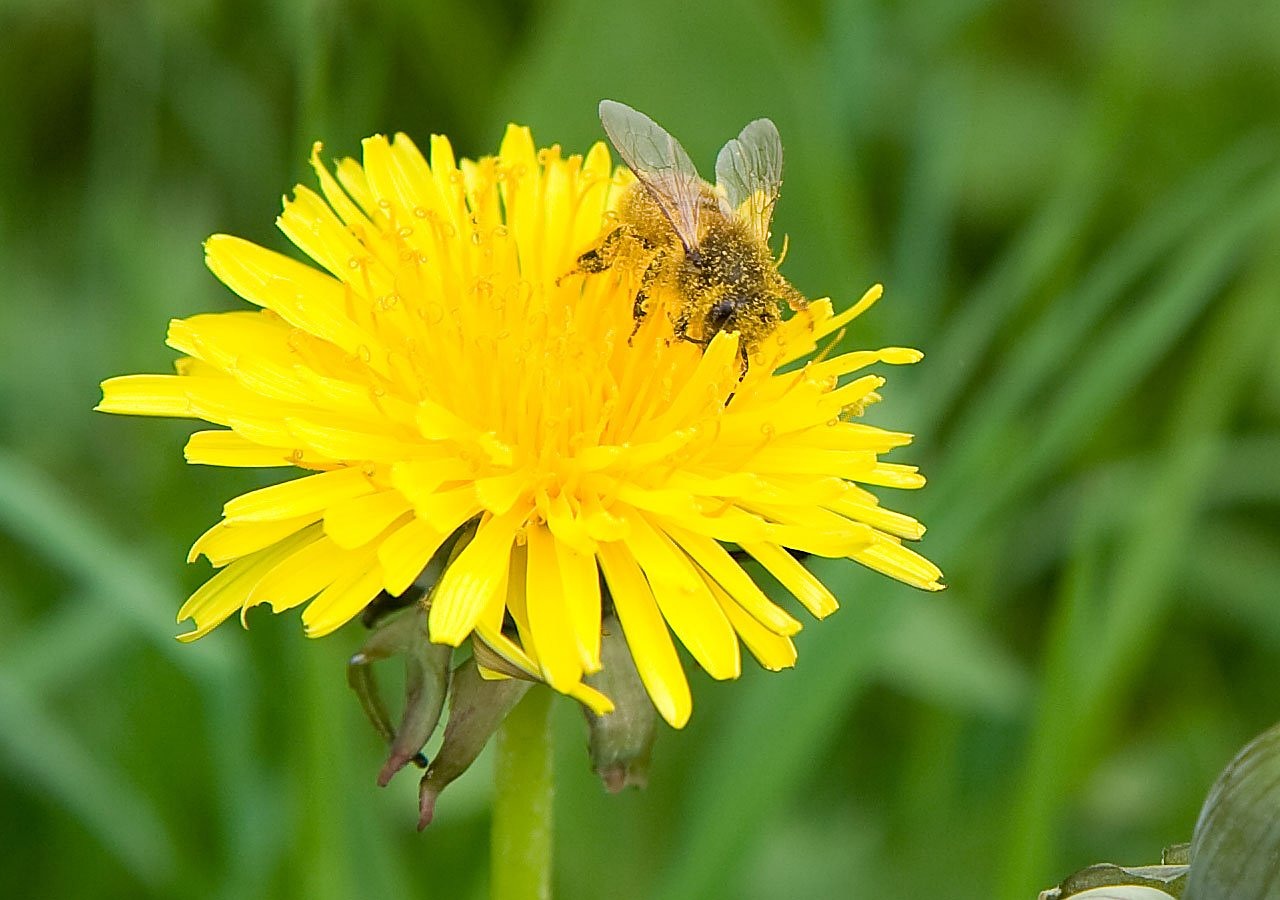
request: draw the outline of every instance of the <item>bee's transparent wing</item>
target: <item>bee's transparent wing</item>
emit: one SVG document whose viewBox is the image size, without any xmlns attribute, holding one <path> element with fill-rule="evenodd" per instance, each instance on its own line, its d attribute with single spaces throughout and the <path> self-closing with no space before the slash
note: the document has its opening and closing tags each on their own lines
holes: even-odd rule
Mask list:
<svg viewBox="0 0 1280 900">
<path fill-rule="evenodd" d="M 692 161 L 679 142 L 649 117 L 630 107 L 612 100 L 602 100 L 599 107 L 600 119 L 606 133 L 623 160 L 653 197 L 669 220 L 687 252 L 697 254 L 700 206 L 702 201 L 702 182 Z"/>
<path fill-rule="evenodd" d="M 783 169 L 783 150 L 780 136 L 774 123 L 765 117 L 751 122 L 743 128 L 739 136 L 725 144 L 717 157 L 716 168 L 717 183 L 724 192 L 730 206 L 747 224 L 760 241 L 767 242 L 773 210 L 780 192 Z"/>
</svg>

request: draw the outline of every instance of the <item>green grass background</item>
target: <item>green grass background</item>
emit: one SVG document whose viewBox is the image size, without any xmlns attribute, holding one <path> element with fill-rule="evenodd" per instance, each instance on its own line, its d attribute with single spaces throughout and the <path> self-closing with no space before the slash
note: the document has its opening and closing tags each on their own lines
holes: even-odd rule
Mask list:
<svg viewBox="0 0 1280 900">
<path fill-rule="evenodd" d="M 436 825 L 414 833 L 414 777 L 374 787 L 382 751 L 345 687 L 342 663 L 362 639 L 357 625 L 321 641 L 304 641 L 296 615 L 254 614 L 248 634 L 231 624 L 194 646 L 177 645 L 172 614 L 207 571 L 181 560 L 227 498 L 260 483 L 258 474 L 185 467 L 180 450 L 189 424 L 91 414 L 103 376 L 170 369 L 166 319 L 238 304 L 202 267 L 200 240 L 222 230 L 285 249 L 271 223 L 317 137 L 337 156 L 374 131 L 447 132 L 467 156 L 493 151 L 507 121 L 530 123 L 538 140 L 581 151 L 599 136 L 595 102 L 614 96 L 653 114 L 709 169 L 718 146 L 752 116 L 773 116 L 788 148 L 788 175 L 776 224 L 792 238 L 785 270 L 805 292 L 850 302 L 876 280 L 888 294 L 850 335 L 856 345 L 911 344 L 927 352 L 922 365 L 894 372 L 873 420 L 919 436 L 896 460 L 922 463 L 932 482 L 922 493 L 882 497 L 930 525 L 922 548 L 947 571 L 949 591 L 928 596 L 846 565 L 817 564 L 844 608 L 801 634 L 797 669 L 718 685 L 694 675 L 695 716 L 685 731 L 661 733 L 648 790 L 606 797 L 588 769 L 582 720 L 569 701 L 558 703 L 557 895 L 564 898 L 1024 898 L 1091 861 L 1155 862 L 1163 844 L 1188 839 L 1201 797 L 1234 750 L 1280 715 L 1280 4 L 1249 2 L 807 2 L 501 3 L 8 0 L 0 8 L 0 778 L 0 894 L 33 897 L 481 897 L 486 893 L 489 771 L 484 761 L 443 796 Z"/>
</svg>

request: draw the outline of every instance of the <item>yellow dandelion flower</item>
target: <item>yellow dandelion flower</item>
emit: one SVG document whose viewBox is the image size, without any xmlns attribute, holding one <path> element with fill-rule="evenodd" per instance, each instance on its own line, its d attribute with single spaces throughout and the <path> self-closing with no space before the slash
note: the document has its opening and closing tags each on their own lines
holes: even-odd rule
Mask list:
<svg viewBox="0 0 1280 900">
<path fill-rule="evenodd" d="M 793 665 L 799 621 L 766 596 L 727 544 L 752 557 L 817 618 L 832 613 L 838 601 L 789 551 L 849 558 L 919 588 L 939 589 L 940 570 L 901 543 L 924 533 L 917 521 L 883 508 L 863 485 L 915 488 L 924 483 L 916 468 L 879 459 L 911 437 L 850 420 L 878 398 L 881 376 L 847 377 L 873 363 L 914 363 L 921 354 L 904 347 L 844 353 L 799 364 L 881 296 L 878 286 L 838 315 L 824 299 L 786 320 L 756 348 L 744 374 L 734 334 L 718 333 L 705 348 L 672 338 L 671 316 L 650 314 L 632 337 L 638 273 L 624 264 L 591 276 L 562 278 L 601 236 L 631 175 L 614 164 L 603 142 L 581 157 L 535 147 L 528 129 L 510 126 L 497 156 L 458 161 L 445 137 L 432 137 L 429 162 L 405 135 L 365 139 L 362 163 L 346 158 L 330 171 L 312 154 L 321 194 L 299 185 L 277 221 L 281 229 L 320 269 L 235 237 L 217 234 L 205 244 L 207 263 L 218 279 L 260 309 L 198 316 L 171 322 L 167 343 L 181 354 L 174 375 L 131 375 L 105 381 L 101 411 L 200 419 L 222 427 L 193 433 L 184 451 L 190 463 L 242 467 L 295 466 L 308 474 L 234 498 L 190 550 L 219 570 L 178 612 L 196 626 L 180 639 L 198 639 L 232 615 L 266 603 L 276 612 L 300 606 L 307 635 L 326 635 L 359 614 L 380 591 L 400 596 L 460 529 L 469 529 L 433 591 L 428 623 L 431 642 L 456 646 L 473 635 L 507 665 L 606 712 L 611 704 L 582 680 L 600 669 L 602 604 L 615 612 L 644 686 L 662 717 L 678 728 L 690 717 L 690 691 L 671 633 L 715 679 L 740 674 L 740 642 L 769 670 Z"/>
</svg>

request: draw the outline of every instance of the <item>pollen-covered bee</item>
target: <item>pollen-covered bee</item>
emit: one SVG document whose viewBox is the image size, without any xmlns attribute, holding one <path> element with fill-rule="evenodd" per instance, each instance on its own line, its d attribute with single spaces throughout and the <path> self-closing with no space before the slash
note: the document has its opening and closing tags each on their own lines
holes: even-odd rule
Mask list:
<svg viewBox="0 0 1280 900">
<path fill-rule="evenodd" d="M 649 301 L 660 288 L 670 288 L 680 300 L 671 317 L 675 335 L 704 346 L 719 332 L 738 332 L 744 367 L 749 353 L 780 323 L 782 302 L 799 312 L 808 302 L 780 273 L 768 244 L 771 218 L 782 180 L 783 154 L 779 132 L 767 117 L 751 122 L 721 149 L 716 162 L 716 186 L 704 181 L 678 141 L 647 116 L 623 104 L 605 99 L 598 109 L 607 136 L 638 181 L 623 195 L 617 211 L 619 223 L 597 246 L 578 257 L 576 272 L 599 273 L 611 267 L 629 244 L 638 248 L 644 267 L 634 305 L 637 331 L 649 311 Z"/>
</svg>

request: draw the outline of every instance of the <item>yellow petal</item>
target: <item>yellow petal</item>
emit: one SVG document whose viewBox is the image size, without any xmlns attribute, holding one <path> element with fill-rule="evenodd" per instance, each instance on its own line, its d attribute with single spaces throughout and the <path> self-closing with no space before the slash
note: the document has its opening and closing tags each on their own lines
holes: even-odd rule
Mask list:
<svg viewBox="0 0 1280 900">
<path fill-rule="evenodd" d="M 390 474 L 392 483 L 397 489 L 412 501 L 427 501 L 446 483 L 470 479 L 475 471 L 474 464 L 458 458 L 443 455 L 438 457 L 398 462 L 391 466 Z"/>
<path fill-rule="evenodd" d="M 773 544 L 761 543 L 742 544 L 743 549 L 758 561 L 817 618 L 824 618 L 836 610 L 839 604 L 829 590 L 798 561 L 785 550 Z"/>
<path fill-rule="evenodd" d="M 789 434 L 776 441 L 775 446 L 794 447 L 796 452 L 806 452 L 814 449 L 848 451 L 870 451 L 882 453 L 910 444 L 913 436 L 902 432 L 892 432 L 858 422 L 835 421 L 823 423 L 796 433 Z"/>
<path fill-rule="evenodd" d="M 269 571 L 313 537 L 312 531 L 306 530 L 241 559 L 229 565 L 199 588 L 182 606 L 177 615 L 178 622 L 193 617 L 197 629 L 177 636 L 180 641 L 190 642 L 204 635 L 246 604 L 246 598 Z"/>
<path fill-rule="evenodd" d="M 675 527 L 670 523 L 664 523 L 664 529 L 690 556 L 715 581 L 746 611 L 769 630 L 784 636 L 794 635 L 802 629 L 801 623 L 770 601 L 751 578 L 719 543 L 707 537 Z"/>
<path fill-rule="evenodd" d="M 585 705 L 597 716 L 606 715 L 614 711 L 615 705 L 609 697 L 587 684 L 579 682 L 566 691 L 567 695 Z"/>
<path fill-rule="evenodd" d="M 94 408 L 98 411 L 121 414 L 191 418 L 199 417 L 192 408 L 187 389 L 190 379 L 174 375 L 129 375 L 108 379 L 102 383 L 103 400 Z"/>
<path fill-rule="evenodd" d="M 350 158 L 342 158 L 335 166 L 335 174 L 342 187 L 355 201 L 366 215 L 372 218 L 378 213 L 375 201 L 371 194 L 363 168 L 359 162 Z"/>
<path fill-rule="evenodd" d="M 302 185 L 295 185 L 293 196 L 285 200 L 283 211 L 277 220 L 277 226 L 300 249 L 368 301 L 389 291 L 391 287 L 389 275 L 372 254 L 343 223 L 321 197 Z"/>
<path fill-rule="evenodd" d="M 877 350 L 862 350 L 841 354 L 811 365 L 808 374 L 815 379 L 844 375 L 877 363 L 896 365 L 913 364 L 923 359 L 923 354 L 916 349 L 897 347 L 890 347 Z"/>
<path fill-rule="evenodd" d="M 265 446 L 250 441 L 238 433 L 228 430 L 206 430 L 193 433 L 184 448 L 184 455 L 188 463 L 232 467 L 276 467 L 292 465 L 294 461 L 289 449 Z"/>
<path fill-rule="evenodd" d="M 889 539 L 882 537 L 873 544 L 853 554 L 851 558 L 873 569 L 903 582 L 925 590 L 942 590 L 941 578 L 942 574 L 938 567 L 917 553 Z"/>
<path fill-rule="evenodd" d="M 194 316 L 170 321 L 167 343 L 182 352 L 205 361 L 234 378 L 253 393 L 289 404 L 304 404 L 313 402 L 315 398 L 299 378 L 300 365 L 288 342 L 292 329 L 277 316 L 265 311 L 238 311 Z"/>
<path fill-rule="evenodd" d="M 313 145 L 309 162 L 320 183 L 324 197 L 348 226 L 372 227 L 372 223 L 352 200 L 348 192 L 338 182 L 323 163 L 320 156 L 322 148 L 321 142 L 315 141 Z"/>
<path fill-rule="evenodd" d="M 324 513 L 324 530 L 337 546 L 346 549 L 354 549 L 369 542 L 401 516 L 410 511 L 412 504 L 398 491 L 386 490 L 370 494 L 364 494 L 340 501 L 328 506 Z"/>
<path fill-rule="evenodd" d="M 421 452 L 421 445 L 406 442 L 390 435 L 356 431 L 351 429 L 320 424 L 295 417 L 289 417 L 284 421 L 290 433 L 297 438 L 297 442 L 330 459 L 354 461 L 369 461 L 391 463 L 413 457 Z"/>
<path fill-rule="evenodd" d="M 489 599 L 505 579 L 515 533 L 528 511 L 517 508 L 501 516 L 491 517 L 482 521 L 473 539 L 449 565 L 437 586 L 429 616 L 429 627 L 432 641 L 458 646 L 471 631 Z"/>
<path fill-rule="evenodd" d="M 317 596 L 303 612 L 302 619 L 307 637 L 320 637 L 332 632 L 358 614 L 382 589 L 383 574 L 372 551 L 366 551 L 348 562 L 346 570 Z"/>
<path fill-rule="evenodd" d="M 479 479 L 475 483 L 475 496 L 486 510 L 496 515 L 507 512 L 527 491 L 531 481 L 529 474 L 521 470 Z"/>
<path fill-rule="evenodd" d="M 800 455 L 793 447 L 771 445 L 762 449 L 753 456 L 750 463 L 752 469 L 763 474 L 810 474 L 820 476 L 835 476 L 843 479 L 865 481 L 877 468 L 875 454 L 871 451 L 852 451 L 809 449 Z"/>
<path fill-rule="evenodd" d="M 868 484 L 907 489 L 915 489 L 925 486 L 925 477 L 919 473 L 917 467 L 907 465 L 879 462 L 866 473 L 856 478 L 857 481 Z"/>
<path fill-rule="evenodd" d="M 478 621 L 492 621 L 497 629 L 502 629 L 503 621 L 492 611 L 499 601 L 505 600 L 506 611 L 516 626 L 520 645 L 538 664 L 539 648 L 532 639 L 527 609 L 527 551 L 525 545 L 517 541 L 511 549 L 505 586 L 497 589 L 486 607 L 487 616 L 483 613 Z"/>
<path fill-rule="evenodd" d="M 498 630 L 477 622 L 476 635 L 483 649 L 477 655 L 477 661 L 484 660 L 491 664 L 483 668 L 481 674 L 488 680 L 497 680 L 504 677 L 536 681 L 540 680 L 540 670 L 536 661 L 521 647 Z M 485 651 L 494 655 L 497 659 L 490 659 Z"/>
<path fill-rule="evenodd" d="M 691 697 L 687 680 L 655 599 L 636 561 L 621 542 L 600 544 L 598 555 L 619 619 L 642 681 L 660 714 L 674 728 L 683 728 L 691 713 Z"/>
<path fill-rule="evenodd" d="M 552 541 L 558 573 L 563 583 L 563 594 L 568 611 L 568 617 L 576 637 L 575 642 L 583 669 L 587 674 L 601 670 L 601 628 L 602 608 L 598 567 L 594 553 L 585 553 L 553 536 Z M 535 539 L 531 532 L 530 547 L 532 556 Z M 544 541 L 541 533 L 535 540 Z M 538 552 L 546 552 L 541 546 Z"/>
<path fill-rule="evenodd" d="M 346 467 L 297 479 L 257 490 L 228 501 L 224 508 L 224 517 L 229 520 L 246 521 L 266 521 L 296 517 L 325 509 L 343 501 L 372 492 L 376 489 L 365 473 L 359 468 Z"/>
<path fill-rule="evenodd" d="M 205 243 L 206 264 L 220 280 L 244 299 L 277 312 L 286 322 L 331 342 L 351 354 L 374 343 L 372 336 L 354 324 L 346 313 L 344 288 L 340 282 L 305 264 L 237 237 L 226 235 L 213 235 Z"/>
<path fill-rule="evenodd" d="M 810 304 L 810 309 L 814 310 L 821 303 L 826 303 L 828 316 L 813 325 L 811 332 L 799 339 L 800 331 L 805 325 L 804 316 L 794 316 L 786 323 L 797 336 L 786 344 L 787 351 L 780 364 L 793 361 L 813 351 L 817 342 L 834 333 L 862 314 L 878 301 L 883 293 L 883 286 L 877 283 L 867 290 L 857 302 L 837 315 L 831 316 L 829 301 L 816 301 Z"/>
<path fill-rule="evenodd" d="M 274 612 L 280 612 L 305 602 L 330 585 L 346 571 L 354 554 L 338 547 L 317 529 L 308 533 L 310 543 L 304 543 L 278 562 L 249 592 L 245 602 L 245 608 L 262 603 L 268 603 Z"/>
<path fill-rule="evenodd" d="M 593 492 L 582 498 L 580 518 L 586 533 L 593 541 L 602 542 L 616 541 L 625 538 L 628 533 L 628 522 L 604 506 Z"/>
<path fill-rule="evenodd" d="M 632 529 L 627 544 L 646 576 L 663 616 L 681 641 L 702 667 L 715 679 L 737 678 L 741 671 L 739 647 L 732 627 L 689 558 L 643 516 L 638 514 L 631 517 Z"/>
<path fill-rule="evenodd" d="M 671 533 L 673 527 L 724 542 L 740 543 L 750 541 L 762 541 L 768 538 L 768 524 L 761 518 L 736 506 L 726 505 L 711 515 L 658 516 L 664 528 Z"/>
<path fill-rule="evenodd" d="M 752 654 L 764 668 L 775 671 L 794 666 L 797 656 L 797 651 L 791 638 L 777 633 L 767 628 L 747 612 L 714 580 L 704 575 L 707 585 L 737 633 Z"/>
<path fill-rule="evenodd" d="M 399 596 L 413 583 L 452 532 L 437 530 L 418 518 L 411 518 L 380 543 L 377 553 L 384 577 L 384 589 L 393 596 Z"/>
<path fill-rule="evenodd" d="M 676 395 L 664 411 L 650 422 L 642 424 L 635 433 L 635 440 L 655 439 L 685 425 L 705 419 L 707 414 L 723 407 L 726 397 L 738 384 L 739 360 L 735 343 L 722 333 L 717 335 L 700 358 L 694 370 L 680 387 Z"/>
<path fill-rule="evenodd" d="M 459 487 L 436 492 L 426 496 L 411 496 L 416 514 L 435 529 L 445 532 L 450 532 L 475 515 L 481 512 L 482 506 L 476 497 L 473 484 L 465 484 Z"/>
<path fill-rule="evenodd" d="M 863 522 L 879 530 L 910 540 L 918 540 L 925 534 L 925 527 L 911 517 L 880 507 L 875 499 L 868 494 L 866 499 L 850 492 L 841 498 L 830 501 L 826 504 L 829 508 L 849 518 Z"/>
<path fill-rule="evenodd" d="M 566 586 L 560 574 L 552 536 L 543 525 L 531 525 L 527 530 L 527 553 L 525 599 L 529 630 L 546 682 L 562 693 L 582 680 L 584 654 L 579 647 L 579 641 L 566 599 Z"/>
<path fill-rule="evenodd" d="M 567 496 L 563 492 L 545 499 L 545 503 L 540 502 L 540 509 L 546 517 L 549 529 L 559 542 L 573 548 L 578 554 L 594 558 L 596 543 L 587 533 L 585 526 L 571 505 Z"/>
<path fill-rule="evenodd" d="M 873 529 L 863 523 L 855 522 L 821 507 L 816 506 L 751 503 L 750 508 L 770 520 L 767 531 L 770 541 L 782 546 L 831 558 L 846 557 L 872 544 L 876 537 Z"/>
<path fill-rule="evenodd" d="M 294 534 L 315 522 L 319 516 L 314 514 L 295 518 L 256 523 L 229 523 L 222 520 L 203 534 L 193 545 L 188 556 L 188 562 L 193 562 L 203 553 L 215 567 L 220 567 L 235 559 L 266 548 Z"/>
</svg>

